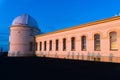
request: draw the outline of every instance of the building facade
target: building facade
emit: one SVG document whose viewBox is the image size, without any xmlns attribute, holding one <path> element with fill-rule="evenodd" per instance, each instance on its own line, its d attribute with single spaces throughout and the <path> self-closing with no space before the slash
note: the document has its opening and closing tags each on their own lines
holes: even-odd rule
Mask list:
<svg viewBox="0 0 120 80">
<path fill-rule="evenodd" d="M 117 16 L 97 21 L 84 24 L 77 26 L 72 27 L 57 31 L 44 34 L 43 34 L 35 35 L 34 37 L 34 41 L 28 41 L 30 40 L 28 36 L 27 39 L 23 38 L 22 33 L 20 38 L 25 39 L 26 41 L 26 43 L 30 44 L 30 42 L 32 42 L 36 45 L 34 45 L 35 49 L 33 49 L 33 52 L 35 52 L 35 55 L 39 57 L 43 56 L 45 57 L 60 58 L 71 59 L 88 60 L 96 61 L 111 62 L 120 62 L 120 16 Z M 10 43 L 13 42 L 17 42 L 18 38 L 16 41 L 12 41 L 13 37 L 10 37 Z M 29 48 L 33 45 L 26 46 L 22 45 L 26 48 Z M 13 51 L 17 49 L 11 48 L 10 48 L 10 52 L 14 49 Z M 15 35 L 14 30 L 12 30 L 14 31 L 10 33 Z M 39 30 L 37 28 L 37 34 L 39 33 Z M 14 28 L 12 24 L 11 30 Z M 14 46 L 10 44 L 10 47 L 12 47 Z M 22 54 L 26 54 L 28 53 L 24 53 Z M 29 49 L 28 51 L 25 52 L 29 52 Z M 24 25 L 23 28 L 25 28 Z M 19 28 L 16 29 L 19 30 Z M 27 34 L 26 32 L 25 36 Z M 16 38 L 14 35 L 14 38 Z M 19 50 L 19 45 L 18 48 Z M 24 40 L 23 42 L 25 42 Z"/>
</svg>

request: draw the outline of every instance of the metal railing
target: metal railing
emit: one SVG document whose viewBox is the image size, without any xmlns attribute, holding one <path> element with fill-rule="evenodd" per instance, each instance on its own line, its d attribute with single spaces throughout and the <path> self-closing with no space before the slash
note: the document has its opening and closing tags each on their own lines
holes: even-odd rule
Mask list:
<svg viewBox="0 0 120 80">
<path fill-rule="evenodd" d="M 110 62 L 119 62 L 120 64 L 120 57 L 115 57 L 112 52 L 111 54 L 110 52 L 109 56 L 101 56 L 101 54 L 100 53 L 96 53 L 92 52 L 93 53 L 88 52 L 87 55 L 83 53 L 77 52 L 79 53 L 72 52 L 68 52 L 65 54 L 61 54 L 57 52 L 53 53 L 55 54 L 48 52 L 40 52 L 35 54 L 38 56 L 39 58 L 39 56 L 42 57 L 47 57 L 60 58 L 70 59 L 83 60 L 97 61 Z M 18 51 L 19 52 L 14 52 L 14 51 L 10 53 L 8 53 L 8 56 L 19 56 L 22 54 Z"/>
<path fill-rule="evenodd" d="M 39 52 L 41 53 L 36 53 L 37 56 L 43 57 L 47 57 L 60 58 L 70 59 L 83 60 L 96 61 L 110 62 L 116 62 L 115 60 L 119 60 L 117 62 L 120 62 L 120 57 L 116 57 L 112 55 L 114 54 L 110 53 L 109 56 L 103 56 L 99 53 L 95 53 L 93 52 L 91 53 L 89 52 L 86 54 L 78 52 L 77 53 L 73 52 L 68 52 L 65 54 L 61 54 L 57 52 L 53 53 L 47 52 Z"/>
</svg>

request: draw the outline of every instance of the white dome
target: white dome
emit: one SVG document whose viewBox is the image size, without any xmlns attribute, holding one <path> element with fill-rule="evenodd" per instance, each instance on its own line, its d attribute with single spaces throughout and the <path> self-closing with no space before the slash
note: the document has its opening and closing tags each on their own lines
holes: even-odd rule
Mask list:
<svg viewBox="0 0 120 80">
<path fill-rule="evenodd" d="M 38 24 L 37 24 L 36 20 L 29 15 L 28 14 L 24 14 L 22 15 L 21 15 L 17 17 L 13 20 L 12 25 L 26 25 L 32 27 L 38 28 Z"/>
</svg>

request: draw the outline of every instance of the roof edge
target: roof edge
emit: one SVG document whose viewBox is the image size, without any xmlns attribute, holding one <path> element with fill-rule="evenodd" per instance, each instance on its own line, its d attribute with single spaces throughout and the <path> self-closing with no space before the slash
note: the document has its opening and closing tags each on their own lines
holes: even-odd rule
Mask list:
<svg viewBox="0 0 120 80">
<path fill-rule="evenodd" d="M 84 24 L 79 25 L 70 27 L 71 28 L 66 28 L 59 30 L 53 31 L 55 32 L 50 32 L 43 34 L 41 34 L 34 37 L 37 37 L 44 36 L 56 33 L 68 31 L 73 30 L 79 28 L 88 27 L 89 26 L 98 24 L 112 21 L 117 20 L 119 20 L 120 18 L 120 16 L 115 16 L 113 17 L 107 18 L 99 20 L 93 22 L 89 22 Z"/>
</svg>

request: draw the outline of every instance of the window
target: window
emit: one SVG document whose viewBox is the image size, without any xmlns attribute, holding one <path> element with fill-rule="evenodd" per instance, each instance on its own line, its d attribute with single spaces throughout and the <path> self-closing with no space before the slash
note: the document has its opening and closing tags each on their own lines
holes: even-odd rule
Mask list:
<svg viewBox="0 0 120 80">
<path fill-rule="evenodd" d="M 33 51 L 33 42 L 28 43 L 30 44 L 30 51 Z"/>
<path fill-rule="evenodd" d="M 10 43 L 9 41 L 8 52 L 10 49 Z"/>
<path fill-rule="evenodd" d="M 56 43 L 56 51 L 58 51 L 59 42 L 57 38 Z"/>
<path fill-rule="evenodd" d="M 37 50 L 37 43 L 31 42 L 28 44 L 30 45 L 29 50 L 32 51 Z"/>
<path fill-rule="evenodd" d="M 95 34 L 94 37 L 94 50 L 100 50 L 100 35 L 99 34 Z"/>
<path fill-rule="evenodd" d="M 46 41 L 44 41 L 44 51 L 46 51 Z"/>
<path fill-rule="evenodd" d="M 52 48 L 52 40 L 50 40 L 49 43 L 49 49 L 51 52 Z"/>
<path fill-rule="evenodd" d="M 110 50 L 116 50 L 117 48 L 117 33 L 115 32 L 111 32 L 109 33 L 110 45 Z"/>
<path fill-rule="evenodd" d="M 63 42 L 63 51 L 67 50 L 66 49 L 66 39 L 64 37 Z"/>
<path fill-rule="evenodd" d="M 35 45 L 35 49 L 37 52 L 38 43 L 36 41 Z"/>
<path fill-rule="evenodd" d="M 86 50 L 86 36 L 82 36 L 81 39 L 82 40 L 81 43 L 81 49 L 82 51 Z"/>
<path fill-rule="evenodd" d="M 75 38 L 73 36 L 71 39 L 71 51 L 74 51 L 75 49 Z"/>
<path fill-rule="evenodd" d="M 40 51 L 42 51 L 42 42 L 40 42 Z"/>
</svg>

